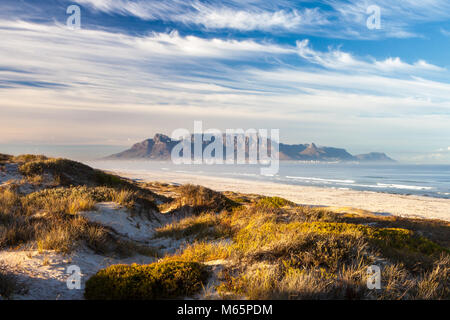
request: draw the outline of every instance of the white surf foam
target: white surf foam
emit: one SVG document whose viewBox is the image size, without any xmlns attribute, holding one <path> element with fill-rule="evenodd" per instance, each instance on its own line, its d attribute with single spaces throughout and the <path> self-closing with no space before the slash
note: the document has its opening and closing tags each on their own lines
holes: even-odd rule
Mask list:
<svg viewBox="0 0 450 320">
<path fill-rule="evenodd" d="M 327 179 L 312 177 L 302 177 L 290 176 L 286 176 L 286 178 L 299 180 L 312 181 L 327 183 L 338 183 L 349 184 L 353 184 L 356 182 L 353 180 L 345 180 L 331 179 Z"/>
</svg>

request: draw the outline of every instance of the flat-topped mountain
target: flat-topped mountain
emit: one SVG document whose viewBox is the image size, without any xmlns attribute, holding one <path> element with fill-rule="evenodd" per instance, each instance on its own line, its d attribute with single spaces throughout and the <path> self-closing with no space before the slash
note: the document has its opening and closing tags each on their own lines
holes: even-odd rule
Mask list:
<svg viewBox="0 0 450 320">
<path fill-rule="evenodd" d="M 384 153 L 376 152 L 370 152 L 372 153 L 356 155 L 355 157 L 360 161 L 369 162 L 395 162 L 395 160 L 394 160 L 389 157 Z"/>
<path fill-rule="evenodd" d="M 375 152 L 353 156 L 344 149 L 329 147 L 318 146 L 314 143 L 308 144 L 298 144 L 292 145 L 281 143 L 279 145 L 279 160 L 319 161 L 346 161 L 369 162 L 396 162 L 384 153 L 377 153 Z M 107 157 L 106 159 L 137 159 L 160 160 L 170 160 L 172 149 L 181 141 L 173 140 L 168 136 L 161 134 L 157 134 L 151 139 L 147 139 L 141 142 L 134 144 L 131 148 L 119 153 Z M 203 149 L 209 144 L 203 141 Z M 248 156 L 248 148 L 246 153 Z"/>
</svg>

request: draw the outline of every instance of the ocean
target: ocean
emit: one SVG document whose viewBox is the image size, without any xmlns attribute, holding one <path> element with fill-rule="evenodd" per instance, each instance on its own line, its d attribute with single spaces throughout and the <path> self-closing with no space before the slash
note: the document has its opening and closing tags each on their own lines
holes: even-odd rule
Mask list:
<svg viewBox="0 0 450 320">
<path fill-rule="evenodd" d="M 96 168 L 115 171 L 125 171 L 135 173 L 145 173 L 145 171 L 167 171 L 215 177 L 225 177 L 246 180 L 268 181 L 282 184 L 358 190 L 410 195 L 417 195 L 450 199 L 450 165 L 385 164 L 304 163 L 294 162 L 280 162 L 280 168 L 278 174 L 271 176 L 264 176 L 260 174 L 260 165 L 176 165 L 170 162 L 154 161 L 117 161 L 90 161 L 85 163 Z"/>
</svg>

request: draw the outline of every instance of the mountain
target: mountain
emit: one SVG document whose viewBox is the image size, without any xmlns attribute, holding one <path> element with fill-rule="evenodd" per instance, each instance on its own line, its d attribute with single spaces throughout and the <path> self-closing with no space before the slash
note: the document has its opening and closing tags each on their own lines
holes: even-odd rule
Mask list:
<svg viewBox="0 0 450 320">
<path fill-rule="evenodd" d="M 345 149 L 341 149 L 329 147 L 318 147 L 315 143 L 307 144 L 289 145 L 280 143 L 279 148 L 280 156 L 280 160 L 293 160 L 316 161 L 351 161 L 355 160 L 353 156 L 346 151 Z"/>
<path fill-rule="evenodd" d="M 120 153 L 114 154 L 106 158 L 109 159 L 137 159 L 141 158 L 153 160 L 170 160 L 171 156 L 171 149 L 180 141 L 174 141 L 169 137 L 165 135 L 161 134 L 156 134 L 153 139 L 148 139 L 143 141 L 139 143 L 134 144 L 131 148 Z"/>
<path fill-rule="evenodd" d="M 396 162 L 396 161 L 389 157 L 384 153 L 376 152 L 370 152 L 372 153 L 356 155 L 355 158 L 362 162 L 381 162 L 392 163 Z"/>
<path fill-rule="evenodd" d="M 279 143 L 279 156 L 280 160 L 313 161 L 347 161 L 370 162 L 395 162 L 384 153 L 372 153 L 353 156 L 344 149 L 318 146 L 314 143 L 308 144 L 300 144 L 292 145 Z M 104 159 L 138 159 L 161 160 L 170 160 L 172 149 L 180 142 L 162 134 L 156 134 L 152 139 L 148 139 L 138 143 L 134 144 L 131 148 L 120 153 L 114 154 Z M 209 144 L 203 141 L 203 149 Z M 246 149 L 246 156 L 248 156 L 248 146 Z"/>
</svg>

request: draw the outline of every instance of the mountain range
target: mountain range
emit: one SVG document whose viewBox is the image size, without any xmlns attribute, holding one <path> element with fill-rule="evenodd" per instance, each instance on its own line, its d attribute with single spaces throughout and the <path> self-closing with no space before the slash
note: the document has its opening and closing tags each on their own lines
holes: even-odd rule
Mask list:
<svg viewBox="0 0 450 320">
<path fill-rule="evenodd" d="M 352 155 L 344 149 L 339 148 L 318 146 L 314 143 L 308 144 L 296 144 L 292 145 L 281 143 L 279 145 L 279 160 L 286 160 L 309 161 L 322 161 L 327 162 L 331 161 L 348 162 L 382 162 L 391 163 L 395 161 L 384 153 L 378 152 L 373 152 L 366 154 Z M 172 149 L 180 142 L 162 134 L 157 134 L 151 139 L 147 139 L 141 142 L 134 144 L 131 148 L 119 153 L 111 155 L 105 158 L 110 160 L 117 159 L 137 159 L 160 160 L 170 160 Z M 203 149 L 209 144 L 203 141 Z"/>
</svg>

